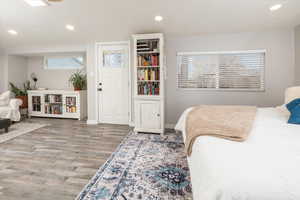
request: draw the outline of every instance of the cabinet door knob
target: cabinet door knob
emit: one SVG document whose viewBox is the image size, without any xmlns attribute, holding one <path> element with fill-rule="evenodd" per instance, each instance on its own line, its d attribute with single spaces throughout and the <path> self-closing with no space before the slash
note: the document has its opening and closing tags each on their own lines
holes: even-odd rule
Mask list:
<svg viewBox="0 0 300 200">
<path fill-rule="evenodd" d="M 160 114 L 157 114 L 158 117 L 160 117 Z"/>
</svg>

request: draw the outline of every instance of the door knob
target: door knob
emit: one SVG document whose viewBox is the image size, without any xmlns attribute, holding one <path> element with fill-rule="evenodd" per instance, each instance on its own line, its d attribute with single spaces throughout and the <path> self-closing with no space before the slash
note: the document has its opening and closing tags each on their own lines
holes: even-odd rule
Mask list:
<svg viewBox="0 0 300 200">
<path fill-rule="evenodd" d="M 103 83 L 99 83 L 100 87 L 102 84 Z"/>
<path fill-rule="evenodd" d="M 98 88 L 98 91 L 102 91 L 102 88 Z"/>
</svg>

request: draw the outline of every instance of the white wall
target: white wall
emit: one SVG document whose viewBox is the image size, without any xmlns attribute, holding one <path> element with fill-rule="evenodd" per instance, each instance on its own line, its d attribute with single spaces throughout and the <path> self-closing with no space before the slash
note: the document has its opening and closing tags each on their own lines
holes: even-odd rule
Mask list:
<svg viewBox="0 0 300 200">
<path fill-rule="evenodd" d="M 295 81 L 296 85 L 300 85 L 300 25 L 298 25 L 295 29 Z"/>
<path fill-rule="evenodd" d="M 261 32 L 214 35 L 205 35 L 197 37 L 184 37 L 166 38 L 167 66 L 168 77 L 166 86 L 167 100 L 167 123 L 176 123 L 181 113 L 187 108 L 194 105 L 203 104 L 232 104 L 247 105 L 270 106 L 279 105 L 283 103 L 285 88 L 293 85 L 294 79 L 294 30 L 277 30 L 279 31 Z M 267 49 L 266 60 L 265 83 L 265 92 L 245 92 L 199 91 L 190 91 L 178 90 L 176 87 L 176 53 L 188 51 L 224 51 L 247 50 L 255 50 L 258 49 Z"/>
<path fill-rule="evenodd" d="M 7 67 L 7 83 L 11 82 L 15 84 L 15 85 L 19 87 L 23 87 L 23 83 L 27 80 L 27 58 L 22 56 L 14 56 L 10 55 L 8 56 Z"/>
<path fill-rule="evenodd" d="M 65 90 L 73 89 L 73 86 L 68 81 L 72 73 L 76 72 L 78 70 L 48 70 L 44 69 L 44 61 L 42 56 L 31 56 L 33 57 L 28 57 L 28 67 L 27 76 L 28 80 L 32 80 L 31 79 L 30 77 L 33 72 L 37 75 L 38 78 L 37 87 L 52 89 L 67 89 Z"/>
</svg>

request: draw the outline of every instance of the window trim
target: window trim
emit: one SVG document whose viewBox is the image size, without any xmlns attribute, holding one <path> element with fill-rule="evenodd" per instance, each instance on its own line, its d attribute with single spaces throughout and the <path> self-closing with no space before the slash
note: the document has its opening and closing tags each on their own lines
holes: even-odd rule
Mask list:
<svg viewBox="0 0 300 200">
<path fill-rule="evenodd" d="M 213 51 L 193 52 L 177 52 L 176 56 L 177 60 L 176 77 L 176 90 L 179 91 L 202 91 L 221 92 L 265 92 L 266 90 L 266 79 L 265 75 L 267 64 L 266 58 L 267 53 L 267 49 L 260 49 L 258 50 L 251 50 L 231 51 Z M 193 88 L 179 88 L 178 70 L 179 64 L 179 56 L 183 56 L 188 55 L 192 56 L 197 55 L 205 55 L 224 54 L 240 54 L 243 53 L 264 53 L 265 55 L 265 62 L 264 67 L 262 70 L 262 74 L 261 79 L 263 79 L 264 87 L 259 89 L 254 89 L 248 88 L 250 89 L 242 88 Z"/>
<path fill-rule="evenodd" d="M 81 70 L 85 68 L 86 66 L 86 56 L 81 54 L 70 54 L 66 55 L 50 55 L 44 56 L 43 61 L 43 66 L 44 64 L 43 69 L 46 70 L 67 70 L 65 71 L 74 70 Z M 82 65 L 79 67 L 64 68 L 62 67 L 49 68 L 47 62 L 48 59 L 51 58 L 68 58 L 75 57 L 77 56 L 82 56 L 83 58 L 83 65 Z"/>
</svg>

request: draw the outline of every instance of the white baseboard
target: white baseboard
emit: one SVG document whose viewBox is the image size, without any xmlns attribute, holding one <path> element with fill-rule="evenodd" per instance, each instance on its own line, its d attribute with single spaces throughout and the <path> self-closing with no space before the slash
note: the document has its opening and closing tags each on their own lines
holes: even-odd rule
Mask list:
<svg viewBox="0 0 300 200">
<path fill-rule="evenodd" d="M 165 128 L 170 129 L 174 129 L 176 125 L 174 124 L 165 124 Z"/>
<path fill-rule="evenodd" d="M 98 121 L 96 120 L 87 120 L 87 124 L 90 125 L 97 125 L 98 123 Z M 165 128 L 170 129 L 174 129 L 175 128 L 175 124 L 165 124 Z M 129 126 L 134 127 L 134 122 L 130 122 L 129 125 Z"/>
<path fill-rule="evenodd" d="M 90 125 L 97 125 L 98 123 L 98 121 L 96 120 L 87 120 L 87 124 Z"/>
</svg>

